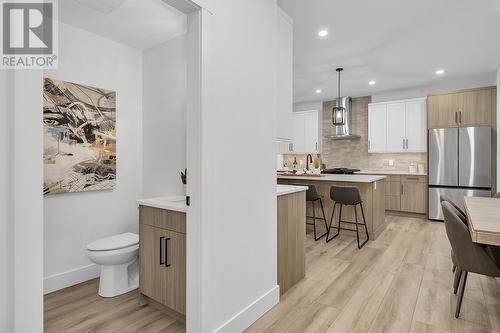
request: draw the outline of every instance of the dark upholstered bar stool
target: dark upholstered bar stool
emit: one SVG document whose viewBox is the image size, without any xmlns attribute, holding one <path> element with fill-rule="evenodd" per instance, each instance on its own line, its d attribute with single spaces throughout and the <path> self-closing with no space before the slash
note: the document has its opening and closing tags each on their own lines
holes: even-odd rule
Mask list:
<svg viewBox="0 0 500 333">
<path fill-rule="evenodd" d="M 306 224 L 313 225 L 314 231 L 314 240 L 316 241 L 327 235 L 328 226 L 321 198 L 318 194 L 315 185 L 311 185 L 307 184 L 308 188 L 306 192 L 306 204 L 311 202 L 312 208 L 313 216 L 306 216 Z M 316 228 L 316 220 L 323 220 L 325 225 L 326 231 L 322 235 L 318 236 Z M 319 201 L 322 213 L 322 216 L 316 217 L 316 208 L 315 204 Z M 312 222 L 307 222 L 307 219 L 312 219 Z M 299 185 L 304 185 L 303 183 Z"/>
<path fill-rule="evenodd" d="M 362 202 L 358 188 L 354 187 L 340 187 L 332 186 L 330 189 L 330 198 L 334 201 L 334 205 L 327 234 L 326 242 L 328 242 L 339 235 L 340 230 L 348 230 L 356 232 L 358 248 L 359 250 L 368 242 L 369 238 Z M 345 221 L 342 220 L 342 211 L 343 205 L 353 206 L 355 215 L 355 222 Z M 337 205 L 340 205 L 339 218 L 337 227 L 333 226 L 337 229 L 337 233 L 330 238 L 330 231 L 332 227 L 332 223 Z M 366 233 L 366 240 L 360 244 L 359 231 L 359 225 L 363 225 Z M 357 207 L 358 203 L 360 205 L 363 219 L 363 223 L 358 223 Z M 341 223 L 353 224 L 355 225 L 355 229 L 341 227 Z"/>
</svg>

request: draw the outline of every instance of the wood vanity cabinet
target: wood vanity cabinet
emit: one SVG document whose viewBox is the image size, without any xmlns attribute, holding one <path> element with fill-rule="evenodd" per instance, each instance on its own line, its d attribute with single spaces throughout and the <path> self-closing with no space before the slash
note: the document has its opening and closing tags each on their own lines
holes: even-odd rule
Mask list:
<svg viewBox="0 0 500 333">
<path fill-rule="evenodd" d="M 186 242 L 185 213 L 144 206 L 140 206 L 140 293 L 150 299 L 184 316 L 186 312 Z"/>
<path fill-rule="evenodd" d="M 496 104 L 495 106 L 496 91 L 496 87 L 486 87 L 461 91 L 443 94 L 431 95 L 428 98 L 428 117 L 428 128 L 447 128 L 458 127 L 481 126 L 488 126 L 492 125 L 492 113 L 495 112 Z"/>
</svg>

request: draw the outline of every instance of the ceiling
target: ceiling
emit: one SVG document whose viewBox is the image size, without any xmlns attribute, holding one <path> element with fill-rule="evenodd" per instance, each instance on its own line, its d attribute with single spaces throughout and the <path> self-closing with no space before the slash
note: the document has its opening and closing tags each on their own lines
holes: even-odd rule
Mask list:
<svg viewBox="0 0 500 333">
<path fill-rule="evenodd" d="M 187 29 L 187 18 L 185 14 L 170 6 L 161 0 L 64 0 L 59 2 L 59 18 L 63 22 L 127 45 L 144 50 L 185 33 Z"/>
<path fill-rule="evenodd" d="M 500 68 L 500 0 L 424 0 L 412 1 L 390 0 L 279 0 L 279 6 L 294 19 L 294 102 L 328 100 L 337 96 L 337 79 L 335 67 L 344 67 L 342 87 L 342 95 L 358 96 L 435 84 L 439 81 L 494 71 Z M 324 38 L 317 37 L 320 29 L 328 29 L 329 35 Z M 434 72 L 441 67 L 446 73 L 438 77 Z M 372 87 L 368 83 L 371 79 L 377 82 Z M 322 89 L 322 94 L 314 93 L 316 89 Z"/>
</svg>

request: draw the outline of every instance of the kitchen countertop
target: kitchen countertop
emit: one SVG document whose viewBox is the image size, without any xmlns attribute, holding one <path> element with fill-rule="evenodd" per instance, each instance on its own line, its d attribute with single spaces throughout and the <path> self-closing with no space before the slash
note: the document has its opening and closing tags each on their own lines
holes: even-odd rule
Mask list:
<svg viewBox="0 0 500 333">
<path fill-rule="evenodd" d="M 175 211 L 182 212 L 186 212 L 187 209 L 185 196 L 167 196 L 163 197 L 160 197 L 136 200 L 139 205 L 162 209 Z"/>
<path fill-rule="evenodd" d="M 336 174 L 326 174 L 321 177 L 313 176 L 285 176 L 279 175 L 277 179 L 293 179 L 300 180 L 323 181 L 342 182 L 365 183 L 370 183 L 378 181 L 387 178 L 382 175 L 370 175 L 356 174 L 352 175 Z"/>
<path fill-rule="evenodd" d="M 423 176 L 427 176 L 427 172 L 421 173 L 417 172 L 415 173 L 411 173 L 407 171 L 386 170 L 362 170 L 358 172 L 356 172 L 356 174 L 365 175 L 394 175 Z"/>
<path fill-rule="evenodd" d="M 277 196 L 281 196 L 283 195 L 290 194 L 298 192 L 305 191 L 308 189 L 308 186 L 288 185 L 282 185 L 278 184 L 277 187 Z"/>
</svg>

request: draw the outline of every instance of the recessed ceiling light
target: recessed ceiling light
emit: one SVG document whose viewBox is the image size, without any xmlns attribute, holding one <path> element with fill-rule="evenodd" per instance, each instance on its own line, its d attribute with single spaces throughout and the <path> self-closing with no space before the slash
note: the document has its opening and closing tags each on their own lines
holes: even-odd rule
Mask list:
<svg viewBox="0 0 500 333">
<path fill-rule="evenodd" d="M 314 91 L 318 94 L 322 92 L 322 90 L 321 89 L 317 89 Z"/>
<path fill-rule="evenodd" d="M 367 83 L 370 85 L 375 85 L 376 81 L 372 80 Z"/>
<path fill-rule="evenodd" d="M 321 37 L 326 37 L 328 35 L 328 31 L 326 30 L 321 30 L 318 32 L 318 36 Z"/>
<path fill-rule="evenodd" d="M 437 69 L 435 73 L 438 75 L 441 75 L 445 73 L 445 70 L 443 69 L 438 69 L 438 71 Z"/>
</svg>

